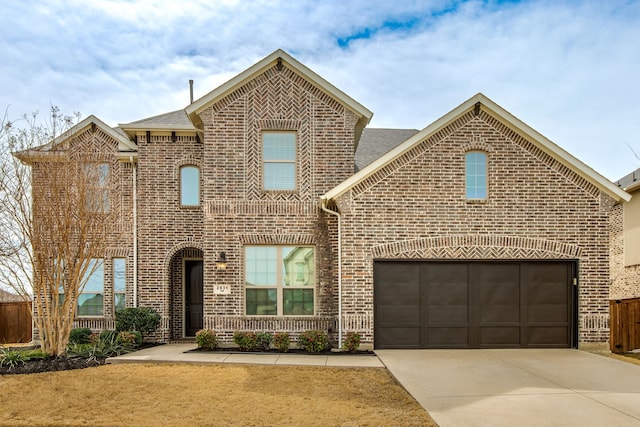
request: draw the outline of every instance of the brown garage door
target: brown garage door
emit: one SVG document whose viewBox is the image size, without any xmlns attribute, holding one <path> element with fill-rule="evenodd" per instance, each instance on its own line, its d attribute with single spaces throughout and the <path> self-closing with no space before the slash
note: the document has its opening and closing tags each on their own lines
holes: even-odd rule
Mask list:
<svg viewBox="0 0 640 427">
<path fill-rule="evenodd" d="M 570 262 L 428 262 L 377 261 L 374 265 L 375 348 L 490 348 L 513 347 L 572 347 L 575 341 L 573 281 L 575 264 Z"/>
</svg>

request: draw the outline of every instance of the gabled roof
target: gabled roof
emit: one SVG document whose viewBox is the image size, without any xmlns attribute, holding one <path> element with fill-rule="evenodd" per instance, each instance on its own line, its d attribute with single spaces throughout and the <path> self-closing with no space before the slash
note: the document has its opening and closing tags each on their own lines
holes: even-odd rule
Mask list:
<svg viewBox="0 0 640 427">
<path fill-rule="evenodd" d="M 31 158 L 47 155 L 47 153 L 51 153 L 53 148 L 58 146 L 73 136 L 83 132 L 92 126 L 95 126 L 114 139 L 118 142 L 118 152 L 125 153 L 129 156 L 137 156 L 137 147 L 127 136 L 118 130 L 110 127 L 94 115 L 90 115 L 45 145 L 22 151 L 14 154 L 22 161 L 28 163 Z"/>
<path fill-rule="evenodd" d="M 616 182 L 618 186 L 628 192 L 633 191 L 640 189 L 640 168 L 625 176 Z"/>
<path fill-rule="evenodd" d="M 327 200 L 334 199 L 348 191 L 356 185 L 369 177 L 388 164 L 398 158 L 424 140 L 442 129 L 463 115 L 474 109 L 476 104 L 480 103 L 482 110 L 488 112 L 507 126 L 525 137 L 537 147 L 609 195 L 617 201 L 629 201 L 631 196 L 591 168 L 505 110 L 493 101 L 481 93 L 478 93 L 413 136 L 364 168 L 325 194 L 320 198 Z"/>
<path fill-rule="evenodd" d="M 375 128 L 365 128 L 363 132 L 355 154 L 355 170 L 359 171 L 409 138 L 419 132 L 417 129 L 397 129 Z"/>
<path fill-rule="evenodd" d="M 286 64 L 293 70 L 315 85 L 321 90 L 354 112 L 359 118 L 356 128 L 356 135 L 359 136 L 362 130 L 370 120 L 373 113 L 366 108 L 307 67 L 282 50 L 278 49 L 266 57 L 233 78 L 194 102 L 185 108 L 185 111 L 193 123 L 198 123 L 198 119 L 197 114 L 204 110 L 227 95 L 245 84 L 281 61 Z"/>
<path fill-rule="evenodd" d="M 177 110 L 172 112 L 166 113 L 124 124 L 119 124 L 119 127 L 128 135 L 133 138 L 136 132 L 137 131 L 156 130 L 181 131 L 196 132 L 197 130 L 189 118 L 184 110 Z"/>
</svg>

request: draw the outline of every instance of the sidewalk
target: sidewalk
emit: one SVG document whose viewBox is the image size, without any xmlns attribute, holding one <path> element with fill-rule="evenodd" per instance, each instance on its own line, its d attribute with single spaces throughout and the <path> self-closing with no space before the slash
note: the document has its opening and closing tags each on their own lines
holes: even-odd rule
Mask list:
<svg viewBox="0 0 640 427">
<path fill-rule="evenodd" d="M 108 358 L 106 362 L 110 364 L 135 363 L 196 363 L 200 364 L 213 363 L 253 364 L 290 366 L 295 365 L 310 366 L 383 368 L 384 366 L 376 355 L 351 355 L 343 354 L 321 355 L 293 354 L 280 353 L 252 354 L 213 352 L 188 352 L 196 348 L 195 344 L 165 344 L 114 357 Z"/>
</svg>

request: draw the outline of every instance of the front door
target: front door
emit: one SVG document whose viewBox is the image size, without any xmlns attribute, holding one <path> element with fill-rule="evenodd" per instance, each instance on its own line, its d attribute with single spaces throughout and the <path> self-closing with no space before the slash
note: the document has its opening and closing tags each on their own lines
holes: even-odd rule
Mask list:
<svg viewBox="0 0 640 427">
<path fill-rule="evenodd" d="M 190 337 L 195 336 L 197 331 L 203 328 L 203 260 L 185 260 L 185 336 Z"/>
</svg>

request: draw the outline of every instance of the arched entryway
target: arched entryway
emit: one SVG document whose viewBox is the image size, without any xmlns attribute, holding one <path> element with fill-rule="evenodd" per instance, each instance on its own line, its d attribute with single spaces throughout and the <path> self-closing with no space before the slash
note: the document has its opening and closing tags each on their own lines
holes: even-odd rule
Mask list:
<svg viewBox="0 0 640 427">
<path fill-rule="evenodd" d="M 188 247 L 178 251 L 171 257 L 169 278 L 170 284 L 171 339 L 180 339 L 186 337 L 193 337 L 197 331 L 203 327 L 203 254 L 200 249 Z"/>
</svg>

